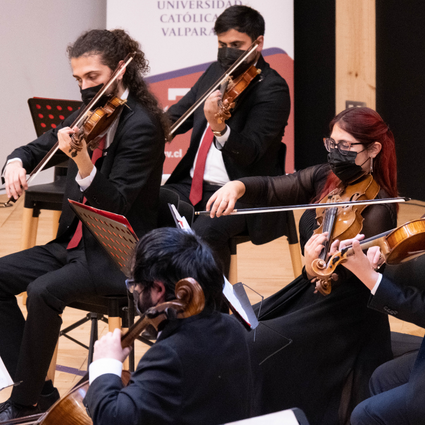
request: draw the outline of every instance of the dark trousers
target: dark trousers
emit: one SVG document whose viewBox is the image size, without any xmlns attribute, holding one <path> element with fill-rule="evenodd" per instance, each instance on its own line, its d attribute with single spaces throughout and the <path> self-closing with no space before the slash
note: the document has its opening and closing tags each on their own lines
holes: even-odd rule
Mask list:
<svg viewBox="0 0 425 425">
<path fill-rule="evenodd" d="M 409 421 L 407 416 L 406 399 L 406 394 L 407 384 L 415 361 L 417 356 L 417 352 L 407 354 L 385 363 L 376 369 L 371 378 L 370 383 L 370 390 L 372 397 L 365 400 L 356 407 L 353 412 L 351 418 L 351 425 L 408 425 Z"/>
<path fill-rule="evenodd" d="M 80 248 L 67 251 L 66 245 L 54 242 L 43 246 L 38 246 L 0 259 L 0 355 L 14 381 L 23 383 L 13 388 L 11 397 L 14 402 L 24 405 L 36 404 L 40 395 L 59 334 L 62 321 L 60 315 L 68 304 L 89 295 L 95 295 L 99 293 L 90 276 L 84 250 Z M 25 321 L 15 296 L 24 291 L 28 291 L 27 308 L 28 314 Z M 125 293 L 123 282 L 117 282 L 117 287 L 101 288 L 103 293 L 119 293 L 119 287 Z"/>
<path fill-rule="evenodd" d="M 192 227 L 196 234 L 209 244 L 215 253 L 222 266 L 223 272 L 227 277 L 229 272 L 230 264 L 230 248 L 229 241 L 231 237 L 247 231 L 246 216 L 242 215 L 238 216 L 228 216 L 211 219 L 208 215 L 196 216 Z M 190 203 L 189 197 L 192 179 L 189 177 L 181 182 L 172 184 L 166 184 L 167 188 L 172 190 L 179 194 L 181 200 Z M 194 206 L 196 211 L 204 211 L 209 198 L 221 187 L 204 183 L 203 188 L 203 195 L 202 199 L 198 204 Z M 242 204 L 237 202 L 235 207 L 240 209 Z"/>
</svg>

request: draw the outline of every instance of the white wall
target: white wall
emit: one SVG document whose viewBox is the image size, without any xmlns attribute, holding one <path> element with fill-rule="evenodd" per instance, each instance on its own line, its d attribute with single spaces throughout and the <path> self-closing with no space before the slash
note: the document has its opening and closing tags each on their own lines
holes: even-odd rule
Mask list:
<svg viewBox="0 0 425 425">
<path fill-rule="evenodd" d="M 0 0 L 0 91 L 2 98 L 0 106 L 0 168 L 4 163 L 7 155 L 15 148 L 31 141 L 35 138 L 35 132 L 27 103 L 27 99 L 33 96 L 80 100 L 79 88 L 73 79 L 66 53 L 66 46 L 73 42 L 84 31 L 95 28 L 106 29 L 106 0 Z M 41 173 L 35 182 L 48 181 L 53 174 L 49 171 Z"/>
</svg>

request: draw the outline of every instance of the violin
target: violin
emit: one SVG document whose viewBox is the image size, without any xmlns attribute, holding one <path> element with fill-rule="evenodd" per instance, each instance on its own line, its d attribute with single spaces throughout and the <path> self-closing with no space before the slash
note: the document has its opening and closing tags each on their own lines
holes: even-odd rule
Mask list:
<svg viewBox="0 0 425 425">
<path fill-rule="evenodd" d="M 120 74 L 128 65 L 132 61 L 137 52 L 132 52 L 126 56 L 123 62 L 115 70 L 108 81 L 99 91 L 96 95 L 85 108 L 81 110 L 75 121 L 71 124 L 70 128 L 78 127 L 80 130 L 75 137 L 74 144 L 75 147 L 69 151 L 74 158 L 80 149 L 81 137 L 87 137 L 89 141 L 93 140 L 91 147 L 93 150 L 97 147 L 101 137 L 119 114 L 120 109 L 113 113 L 112 109 L 117 104 L 117 100 L 126 103 L 118 98 L 113 98 L 104 106 L 104 110 L 94 115 L 91 110 L 94 106 L 116 80 Z M 56 142 L 55 144 L 28 176 L 27 181 L 28 184 L 40 173 L 59 148 L 59 142 Z M 16 200 L 12 197 L 6 202 L 0 205 L 2 207 L 10 207 Z M 75 153 L 73 149 L 77 149 Z"/>
<path fill-rule="evenodd" d="M 425 253 L 425 218 L 421 218 L 406 223 L 396 228 L 367 239 L 360 241 L 361 249 L 366 250 L 370 247 L 375 246 L 379 246 L 383 257 L 386 263 L 390 265 L 394 265 L 411 260 Z M 353 254 L 353 250 L 352 246 L 348 246 L 332 255 L 327 262 L 317 259 L 313 261 L 312 267 L 316 275 L 325 280 L 330 278 L 336 267 L 347 259 L 347 257 Z"/>
<path fill-rule="evenodd" d="M 325 261 L 332 243 L 335 239 L 351 239 L 361 232 L 364 220 L 361 214 L 367 205 L 349 205 L 343 207 L 323 208 L 316 209 L 316 220 L 320 225 L 314 232 L 314 234 L 320 234 L 328 231 L 328 236 L 324 243 L 324 247 L 319 255 L 319 261 Z M 373 178 L 372 175 L 367 175 L 356 183 L 351 185 L 338 187 L 321 200 L 320 204 L 349 201 L 356 201 L 374 199 L 379 194 L 380 187 Z M 332 279 L 324 279 L 320 278 L 316 280 L 316 290 L 324 295 L 328 295 L 331 291 L 332 287 Z"/>
<path fill-rule="evenodd" d="M 176 299 L 171 301 L 165 302 L 153 307 L 149 308 L 143 316 L 134 324 L 130 328 L 121 338 L 121 344 L 123 348 L 130 347 L 135 340 L 143 331 L 149 327 L 149 331 L 154 328 L 156 334 L 161 326 L 166 320 L 187 318 L 202 312 L 205 305 L 205 299 L 203 291 L 198 282 L 192 278 L 180 279 L 176 284 L 175 291 Z M 87 414 L 83 401 L 89 387 L 88 374 L 67 395 L 59 400 L 45 413 L 7 421 L 7 424 L 26 424 L 55 425 L 59 424 L 64 425 L 92 425 L 92 420 Z M 123 373 L 123 384 L 127 385 L 130 378 L 130 373 Z"/>
<path fill-rule="evenodd" d="M 115 96 L 111 96 L 105 105 L 96 109 L 92 112 L 88 112 L 86 118 L 79 129 L 79 131 L 71 136 L 71 145 L 70 152 L 72 157 L 75 157 L 82 149 L 82 139 L 84 139 L 88 149 L 95 150 L 98 146 L 102 137 L 110 126 L 118 117 L 126 101 Z"/>
<path fill-rule="evenodd" d="M 204 95 L 203 95 L 186 111 L 170 128 L 169 134 L 167 139 L 171 140 L 173 134 L 186 120 L 217 88 L 221 86 L 225 83 L 230 80 L 232 74 L 244 61 L 258 46 L 261 43 L 256 39 L 249 48 L 244 52 L 240 56 L 230 68 L 208 89 Z"/>
<path fill-rule="evenodd" d="M 221 101 L 219 105 L 220 109 L 218 113 L 214 115 L 220 125 L 222 123 L 231 117 L 230 111 L 235 108 L 235 101 L 238 96 L 247 88 L 250 83 L 255 77 L 261 73 L 261 69 L 258 69 L 253 65 L 241 75 L 236 78 L 235 80 L 229 79 L 226 89 L 224 93 Z"/>
</svg>

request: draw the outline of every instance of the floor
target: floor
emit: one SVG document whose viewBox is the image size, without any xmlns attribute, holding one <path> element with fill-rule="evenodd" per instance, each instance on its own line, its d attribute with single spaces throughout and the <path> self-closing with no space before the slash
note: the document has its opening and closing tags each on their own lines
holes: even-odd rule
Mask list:
<svg viewBox="0 0 425 425">
<path fill-rule="evenodd" d="M 253 303 L 260 299 L 254 291 L 266 297 L 272 294 L 293 280 L 294 276 L 292 269 L 286 238 L 283 237 L 265 245 L 255 246 L 247 242 L 238 246 L 238 280 L 244 283 L 255 291 L 247 290 Z M 55 384 L 61 395 L 65 395 L 78 381 L 87 368 L 87 350 L 61 336 L 59 343 L 57 366 L 55 377 Z M 11 208 L 0 208 L 0 257 L 18 251 L 20 247 L 23 199 L 21 199 Z M 400 206 L 399 225 L 418 218 L 424 213 L 425 202 L 419 201 L 410 201 Z M 42 211 L 38 227 L 37 244 L 42 244 L 52 239 L 52 211 Z M 424 329 L 394 318 L 390 318 L 392 330 L 399 332 L 422 336 L 424 335 Z M 83 311 L 67 308 L 63 315 L 63 326 L 67 326 L 87 315 Z M 87 344 L 89 339 L 90 324 L 86 323 L 71 333 L 73 337 Z M 137 361 L 146 351 L 149 347 L 137 341 L 135 351 Z M 5 389 L 0 392 L 0 401 L 7 399 L 11 389 Z M 107 333 L 107 324 L 99 323 L 99 330 L 100 335 Z M 297 222 L 302 212 L 295 212 Z M 22 297 L 19 298 L 24 313 L 26 308 L 22 304 Z M 7 196 L 3 195 L 0 200 L 4 202 Z"/>
</svg>

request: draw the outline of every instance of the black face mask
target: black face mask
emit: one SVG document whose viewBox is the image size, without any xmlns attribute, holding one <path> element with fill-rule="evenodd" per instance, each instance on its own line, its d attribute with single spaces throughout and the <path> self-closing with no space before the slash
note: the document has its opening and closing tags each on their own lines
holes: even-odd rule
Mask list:
<svg viewBox="0 0 425 425">
<path fill-rule="evenodd" d="M 222 47 L 218 49 L 217 60 L 225 71 L 232 65 L 236 62 L 236 60 L 246 51 L 238 49 L 226 47 Z M 248 69 L 252 64 L 245 59 L 232 74 L 234 78 L 240 75 Z"/>
<path fill-rule="evenodd" d="M 92 99 L 93 99 L 103 86 L 103 84 L 94 87 L 90 87 L 85 89 L 80 89 L 81 96 L 82 100 L 85 105 L 88 105 Z M 109 96 L 104 94 L 93 107 L 93 109 L 96 105 L 101 106 L 105 105 L 109 97 Z"/>
<path fill-rule="evenodd" d="M 337 148 L 333 148 L 328 154 L 328 162 L 334 174 L 341 180 L 344 185 L 347 185 L 355 181 L 361 177 L 367 173 L 360 167 L 362 166 L 356 164 L 355 160 L 357 156 L 357 152 L 348 151 L 346 155 L 342 155 Z"/>
</svg>

